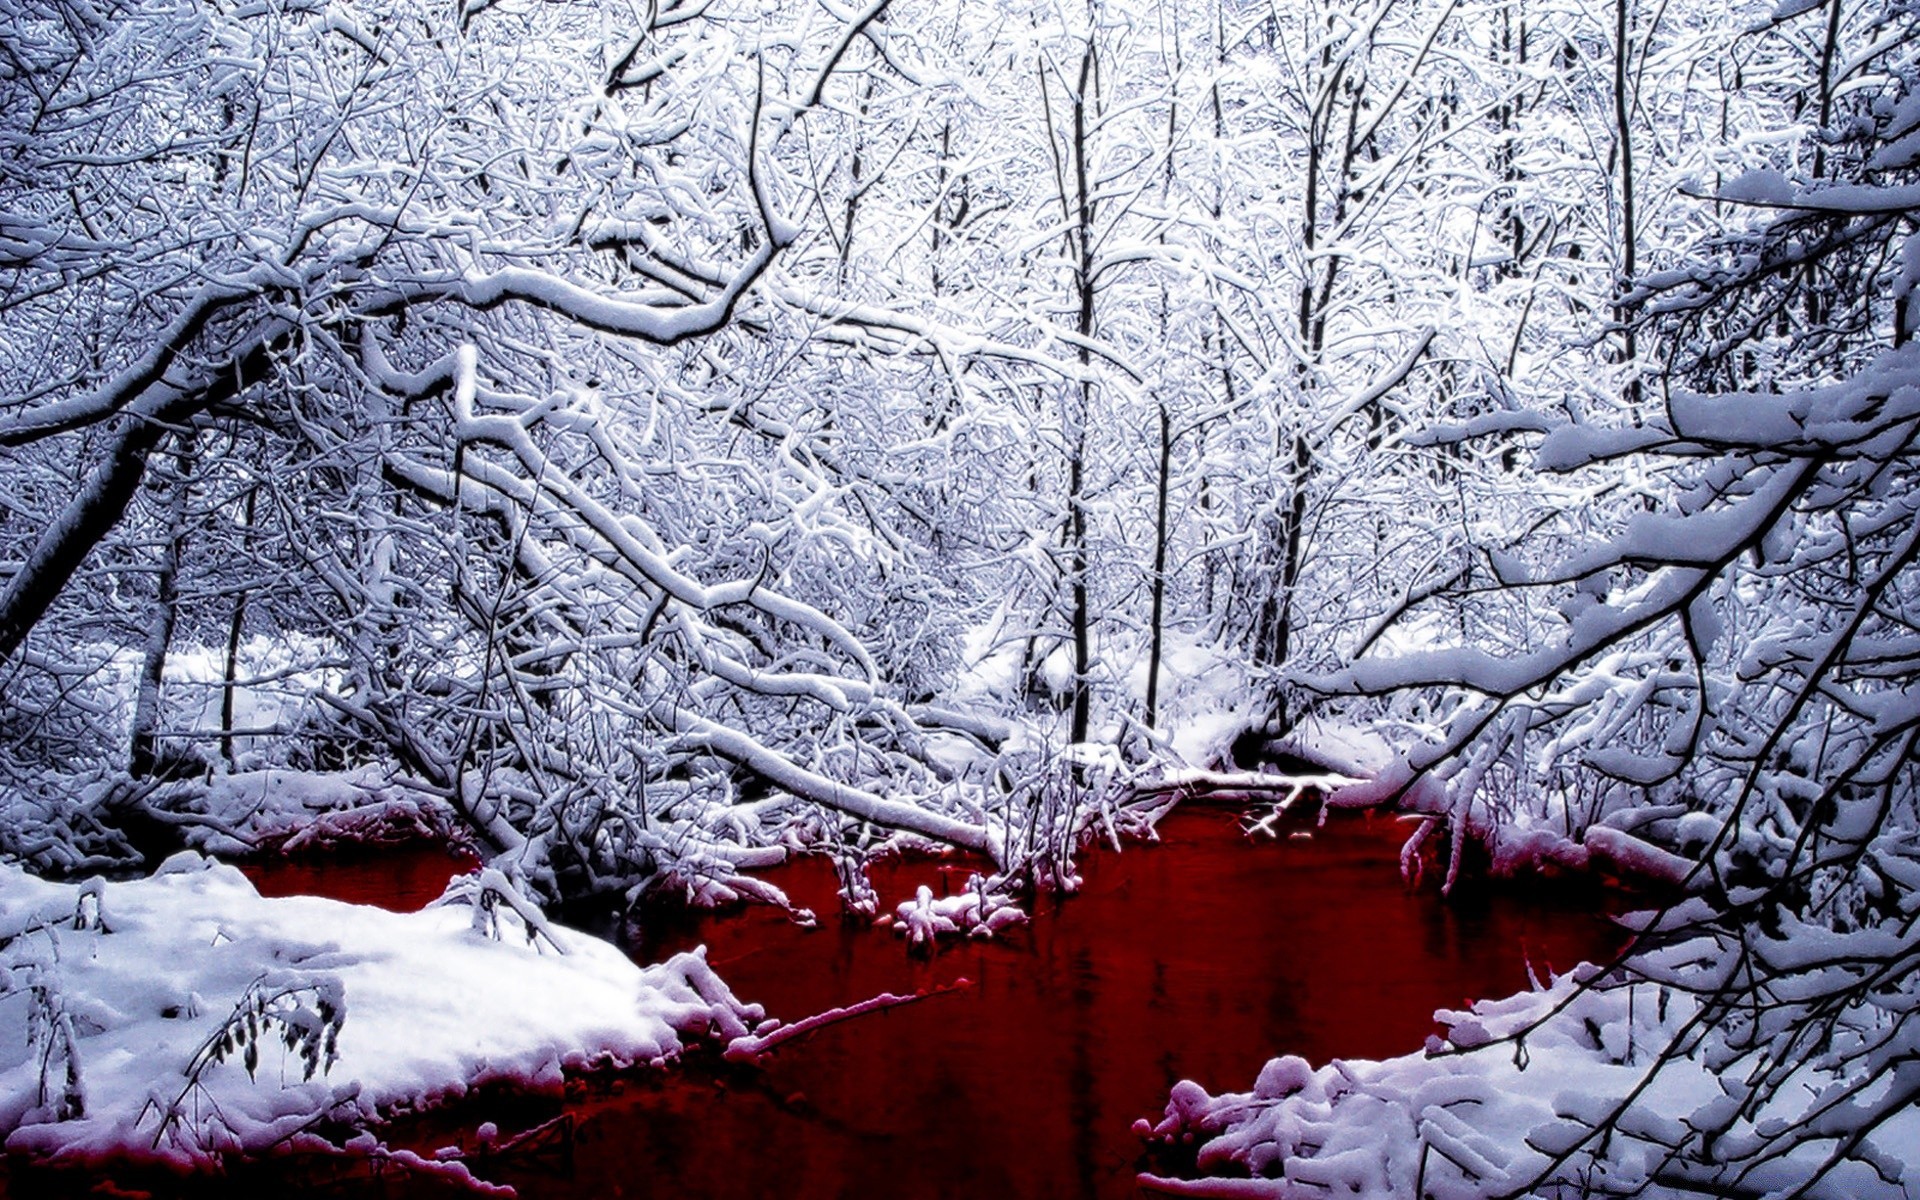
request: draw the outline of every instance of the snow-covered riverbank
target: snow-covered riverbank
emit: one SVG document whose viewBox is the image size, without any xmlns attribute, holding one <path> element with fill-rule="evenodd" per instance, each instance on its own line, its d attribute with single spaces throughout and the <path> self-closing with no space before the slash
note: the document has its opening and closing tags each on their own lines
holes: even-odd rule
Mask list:
<svg viewBox="0 0 1920 1200">
<path fill-rule="evenodd" d="M 1202 1179 L 1143 1175 L 1148 1190 L 1173 1195 L 1275 1200 L 1336 1195 L 1378 1199 L 1478 1200 L 1520 1195 L 1787 1196 L 1904 1200 L 1920 1193 L 1920 1112 L 1903 1098 L 1912 1061 L 1867 1084 L 1841 1067 L 1876 1039 L 1870 1028 L 1843 1029 L 1825 1054 L 1800 1062 L 1790 1085 L 1758 1100 L 1736 1053 L 1712 1036 L 1714 1017 L 1695 997 L 1653 982 L 1591 988 L 1601 972 L 1589 963 L 1530 991 L 1435 1015 L 1448 1034 L 1418 1052 L 1380 1061 L 1336 1060 L 1317 1068 L 1294 1055 L 1269 1060 L 1249 1092 L 1211 1095 L 1189 1080 L 1174 1087 L 1163 1119 L 1135 1124 L 1142 1138 L 1191 1150 Z"/>
<path fill-rule="evenodd" d="M 745 1036 L 763 1014 L 737 1000 L 697 953 L 643 969 L 601 940 L 539 922 L 535 936 L 497 894 L 476 923 L 474 907 L 458 902 L 407 915 L 311 897 L 262 899 L 238 870 L 188 853 L 171 858 L 150 878 L 114 883 L 52 883 L 0 864 L 0 1133 L 9 1152 L 59 1159 L 106 1153 L 190 1163 L 212 1154 L 318 1144 L 309 1130 L 325 1121 L 355 1126 L 391 1109 L 419 1106 L 494 1079 L 557 1087 L 565 1069 L 662 1061 L 703 1038 Z M 498 938 L 475 928 L 492 922 Z"/>
</svg>

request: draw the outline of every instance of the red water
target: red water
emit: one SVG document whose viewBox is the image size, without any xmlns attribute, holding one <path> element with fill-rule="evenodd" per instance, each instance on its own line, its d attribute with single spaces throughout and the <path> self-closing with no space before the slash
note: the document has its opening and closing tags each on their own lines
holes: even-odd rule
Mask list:
<svg viewBox="0 0 1920 1200">
<path fill-rule="evenodd" d="M 238 864 L 262 896 L 316 895 L 403 912 L 418 911 L 440 897 L 452 876 L 472 871 L 479 862 L 467 853 L 431 848 L 344 850 L 295 857 L 246 860 Z"/>
<path fill-rule="evenodd" d="M 1030 927 L 916 956 L 895 933 L 833 918 L 835 879 L 822 860 L 799 860 L 768 874 L 797 901 L 823 914 L 821 929 L 800 929 L 771 909 L 659 916 L 640 935 L 643 962 L 701 943 L 737 994 L 788 1020 L 874 996 L 972 982 L 966 987 L 833 1026 L 783 1047 L 762 1068 L 730 1067 L 696 1055 L 678 1068 L 571 1086 L 567 1100 L 497 1094 L 382 1131 L 391 1144 L 427 1152 L 456 1142 L 472 1147 L 478 1122 L 496 1120 L 504 1138 L 551 1120 L 555 1126 L 524 1152 L 472 1161 L 477 1172 L 532 1197 L 818 1198 L 863 1197 L 1043 1198 L 1134 1197 L 1143 1148 L 1129 1128 L 1136 1117 L 1158 1117 L 1172 1084 L 1189 1077 L 1211 1090 L 1246 1090 L 1270 1055 L 1373 1057 L 1416 1051 L 1432 1028 L 1432 1010 L 1526 987 L 1528 956 L 1542 972 L 1611 953 L 1620 943 L 1587 898 L 1513 890 L 1448 901 L 1402 888 L 1396 862 L 1404 827 L 1384 820 L 1340 820 L 1306 840 L 1247 842 L 1232 812 L 1190 808 L 1162 822 L 1163 843 L 1083 856 L 1084 889 L 1063 901 L 1043 903 Z M 299 889 L 411 908 L 438 894 L 454 861 L 432 854 L 251 871 L 265 893 Z M 874 875 L 888 909 L 924 881 L 938 890 L 963 886 L 967 868 L 922 859 L 884 864 Z M 250 1170 L 245 1191 L 323 1188 L 330 1194 L 428 1195 L 440 1189 L 365 1176 L 264 1181 Z"/>
<path fill-rule="evenodd" d="M 874 996 L 972 981 L 971 986 L 834 1026 L 784 1047 L 760 1070 L 691 1067 L 569 1102 L 574 1131 L 568 1149 L 485 1171 L 533 1196 L 1050 1198 L 1135 1196 L 1142 1146 L 1129 1127 L 1136 1117 L 1159 1115 L 1172 1084 L 1189 1077 L 1211 1090 L 1246 1089 L 1271 1055 L 1373 1057 L 1416 1051 L 1432 1028 L 1432 1010 L 1526 987 L 1526 955 L 1543 971 L 1610 954 L 1620 943 L 1587 903 L 1509 893 L 1451 902 L 1402 888 L 1396 862 L 1405 827 L 1386 821 L 1344 820 L 1304 840 L 1248 843 L 1231 812 L 1187 809 L 1162 823 L 1163 844 L 1084 856 L 1085 888 L 995 942 L 970 941 L 914 956 L 896 933 L 826 917 L 818 930 L 799 929 L 768 908 L 656 921 L 637 952 L 647 962 L 699 943 L 737 994 L 788 1020 Z M 889 907 L 919 885 L 963 887 L 966 867 L 898 860 L 874 872 Z M 799 903 L 831 914 L 835 879 L 821 860 L 800 860 L 768 874 Z M 521 1112 L 520 1127 L 551 1113 Z"/>
</svg>

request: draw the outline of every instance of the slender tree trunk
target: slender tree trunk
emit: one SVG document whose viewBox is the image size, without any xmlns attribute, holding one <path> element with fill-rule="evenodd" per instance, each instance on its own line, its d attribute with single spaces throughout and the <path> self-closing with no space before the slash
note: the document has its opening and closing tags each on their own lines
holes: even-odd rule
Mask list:
<svg viewBox="0 0 1920 1200">
<path fill-rule="evenodd" d="M 933 219 L 929 222 L 931 243 L 929 256 L 931 293 L 936 299 L 941 295 L 943 284 L 940 259 L 946 237 L 945 222 L 947 214 L 946 191 L 951 151 L 951 119 L 942 122 L 939 137 L 939 153 L 936 159 L 936 168 Z"/>
<path fill-rule="evenodd" d="M 1833 67 L 1840 41 L 1842 10 L 1841 0 L 1828 0 L 1828 10 L 1820 54 L 1818 89 L 1818 129 L 1825 131 L 1831 122 L 1834 93 Z M 1820 285 L 1818 265 L 1810 260 L 1803 269 L 1802 282 L 1803 308 L 1808 325 L 1817 327 L 1825 324 L 1829 316 L 1829 289 Z M 1826 143 L 1819 136 L 1813 139 L 1814 153 L 1812 172 L 1815 179 L 1826 178 L 1829 167 Z"/>
<path fill-rule="evenodd" d="M 243 632 L 247 605 L 247 593 L 243 590 L 236 594 L 228 625 L 224 659 L 221 713 L 221 750 L 223 759 L 230 771 L 237 767 L 237 762 L 234 737 L 239 650 Z M 244 500 L 242 522 L 243 536 L 249 536 L 256 518 L 258 486 L 248 489 Z"/>
<path fill-rule="evenodd" d="M 1214 15 L 1215 74 L 1208 90 L 1214 136 L 1217 143 L 1225 144 L 1227 129 L 1219 79 L 1225 76 L 1228 59 L 1224 4 L 1216 0 Z M 1233 410 L 1237 396 L 1231 345 L 1223 317 L 1216 309 L 1213 328 L 1209 335 L 1218 345 L 1217 371 L 1229 411 Z M 1202 556 L 1204 608 L 1217 634 L 1230 628 L 1226 611 L 1216 611 L 1219 574 L 1223 557 L 1210 547 Z M 1197 454 L 1200 462 L 1199 506 L 1203 515 L 1212 512 L 1213 500 L 1210 478 L 1204 467 L 1208 457 L 1205 443 L 1206 433 L 1201 430 L 1202 443 Z M 1225 208 L 1225 186 L 1216 174 L 1211 209 L 1216 228 L 1220 226 Z M 1230 608 L 1235 588 L 1229 582 L 1227 604 Z"/>
<path fill-rule="evenodd" d="M 1061 153 L 1053 121 L 1050 95 L 1044 70 L 1040 82 L 1062 211 L 1076 303 L 1075 329 L 1081 339 L 1075 355 L 1081 369 L 1079 381 L 1067 391 L 1062 414 L 1067 458 L 1067 512 L 1064 538 L 1073 658 L 1069 743 L 1085 742 L 1090 726 L 1091 615 L 1088 580 L 1087 509 L 1085 497 L 1088 427 L 1094 397 L 1090 344 L 1096 316 L 1096 279 L 1092 257 L 1094 206 L 1088 160 L 1088 96 L 1096 81 L 1097 55 L 1091 27 L 1070 97 L 1071 123 L 1065 154 Z"/>
<path fill-rule="evenodd" d="M 1841 0 L 1827 0 L 1828 12 L 1821 51 L 1819 71 L 1818 116 L 1819 129 L 1823 130 L 1830 124 L 1834 94 L 1833 67 L 1840 38 L 1842 11 Z M 1827 168 L 1826 145 L 1821 139 L 1815 137 L 1813 172 L 1814 178 L 1824 178 Z"/>
<path fill-rule="evenodd" d="M 1499 135 L 1497 154 L 1504 197 L 1504 217 L 1497 225 L 1507 244 L 1508 256 L 1497 272 L 1504 278 L 1517 278 L 1522 274 L 1526 237 L 1526 227 L 1519 196 L 1519 186 L 1523 177 L 1515 144 L 1518 136 L 1517 123 L 1523 111 L 1524 102 L 1517 87 L 1496 109 L 1495 114 Z M 1527 28 L 1525 16 L 1515 18 L 1513 4 L 1500 8 L 1500 43 L 1496 57 L 1504 68 L 1518 65 L 1523 71 L 1527 64 Z"/>
<path fill-rule="evenodd" d="M 1284 546 L 1280 577 L 1278 614 L 1272 637 L 1272 663 L 1277 666 L 1288 663 L 1292 649 L 1291 635 L 1294 618 L 1294 600 L 1299 584 L 1303 560 L 1302 549 L 1308 504 L 1307 486 L 1312 464 L 1311 449 L 1304 433 L 1296 433 L 1292 444 L 1293 478 L 1282 533 Z"/>
<path fill-rule="evenodd" d="M 1631 43 L 1630 0 L 1614 0 L 1615 39 L 1613 96 L 1620 174 L 1621 218 L 1621 274 L 1624 287 L 1637 275 L 1637 222 L 1634 148 L 1631 127 Z M 1625 310 L 1616 306 L 1615 313 L 1623 332 L 1623 361 L 1632 365 L 1638 358 L 1637 330 L 1627 321 Z M 1636 377 L 1629 386 L 1628 397 L 1637 407 L 1641 392 L 1640 382 Z"/>
<path fill-rule="evenodd" d="M 1150 637 L 1143 721 L 1148 730 L 1157 727 L 1160 673 L 1164 647 L 1166 575 L 1168 552 L 1172 457 L 1174 438 L 1171 413 L 1165 396 L 1156 393 L 1158 448 L 1154 545 L 1150 582 Z M 1166 160 L 1162 183 L 1162 207 L 1170 207 L 1178 124 L 1177 82 L 1183 74 L 1183 60 L 1176 27 L 1166 131 Z M 1163 345 L 1169 339 L 1170 301 L 1164 280 L 1159 289 L 1159 331 Z M 1164 231 L 1158 240 L 1165 244 Z"/>
<path fill-rule="evenodd" d="M 1157 727 L 1159 684 L 1164 641 L 1164 611 L 1169 533 L 1169 506 L 1173 436 L 1170 413 L 1165 401 L 1158 403 L 1159 446 L 1154 554 L 1151 576 L 1150 648 L 1148 657 L 1144 723 L 1149 730 Z"/>
<path fill-rule="evenodd" d="M 190 432 L 180 435 L 169 493 L 167 525 L 156 571 L 156 596 L 149 618 L 131 725 L 129 773 L 138 780 L 152 776 L 160 763 L 158 741 L 161 713 L 161 690 L 170 644 L 178 613 L 178 573 L 185 541 L 197 445 L 197 436 Z"/>
<path fill-rule="evenodd" d="M 1364 71 L 1364 64 L 1345 54 L 1335 58 L 1333 21 L 1329 20 L 1317 58 L 1321 69 L 1316 105 L 1309 115 L 1302 218 L 1303 269 L 1297 301 L 1298 334 L 1304 355 L 1294 378 L 1302 404 L 1320 382 L 1314 376 L 1325 342 L 1328 318 L 1341 266 L 1337 254 L 1320 261 L 1323 174 L 1332 176 L 1325 183 L 1333 194 L 1327 227 L 1337 232 L 1345 215 L 1348 185 L 1358 150 L 1356 135 L 1363 83 L 1350 83 L 1351 74 Z M 1294 601 L 1304 562 L 1301 544 L 1304 536 L 1313 458 L 1304 416 L 1288 431 L 1284 426 L 1276 432 L 1275 456 L 1290 462 L 1286 494 L 1270 535 L 1270 554 L 1278 554 L 1258 624 L 1260 656 L 1269 666 L 1282 666 L 1290 659 Z M 1348 106 L 1337 167 L 1330 163 L 1330 135 L 1337 126 L 1342 95 Z"/>
<path fill-rule="evenodd" d="M 870 72 L 864 77 L 858 103 L 855 112 L 855 124 L 849 168 L 850 176 L 848 192 L 844 208 L 844 237 L 840 245 L 839 263 L 843 284 L 850 268 L 850 257 L 855 238 L 858 210 L 863 194 L 863 143 L 858 123 L 864 121 L 869 111 L 874 87 L 873 76 Z"/>
</svg>

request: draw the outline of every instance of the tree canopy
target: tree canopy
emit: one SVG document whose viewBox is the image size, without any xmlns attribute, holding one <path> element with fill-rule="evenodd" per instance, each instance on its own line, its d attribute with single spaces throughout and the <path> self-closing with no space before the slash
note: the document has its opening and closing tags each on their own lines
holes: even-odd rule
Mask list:
<svg viewBox="0 0 1920 1200">
<path fill-rule="evenodd" d="M 1124 822 L 1132 782 L 1226 764 L 1229 747 L 1336 721 L 1388 731 L 1397 763 L 1334 802 L 1399 805 L 1444 845 L 1448 887 L 1477 843 L 1499 864 L 1665 853 L 1693 897 L 1658 919 L 1628 973 L 1712 998 L 1686 1046 L 1740 1073 L 1728 1122 L 1784 1087 L 1809 1053 L 1848 1054 L 1857 1086 L 1831 1101 L 1836 1164 L 1889 1112 L 1910 1103 L 1920 839 L 1915 447 L 1920 423 L 1920 93 L 1910 0 L 1789 0 L 1776 8 L 1487 0 L 770 4 L 483 0 L 374 10 L 345 0 L 0 2 L 0 539 L 0 851 L 57 872 L 139 861 L 143 827 L 194 821 L 194 788 L 241 766 L 385 767 L 441 800 L 500 867 L 549 899 L 638 892 L 667 877 L 751 888 L 738 872 L 784 842 L 833 852 L 857 907 L 863 856 L 902 836 L 978 850 L 1013 880 L 1062 882 L 1079 836 Z M 1782 1130 L 1723 1155 L 1705 1128 L 1672 1147 L 1674 1186 L 1738 1190 L 1810 1132 Z M 1620 1114 L 1555 1161 L 1572 1173 Z"/>
</svg>

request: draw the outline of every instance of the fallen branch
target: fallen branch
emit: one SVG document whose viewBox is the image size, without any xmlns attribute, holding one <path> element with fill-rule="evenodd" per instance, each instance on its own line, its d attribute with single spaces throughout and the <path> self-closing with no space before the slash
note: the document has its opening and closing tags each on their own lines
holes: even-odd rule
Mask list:
<svg viewBox="0 0 1920 1200">
<path fill-rule="evenodd" d="M 1235 798 L 1247 797 L 1268 798 L 1278 794 L 1295 795 L 1308 790 L 1325 792 L 1359 783 L 1359 779 L 1339 773 L 1293 774 L 1236 771 L 1229 772 L 1190 768 L 1171 772 L 1161 779 L 1136 784 L 1135 793 L 1153 795 L 1175 792 Z"/>
<path fill-rule="evenodd" d="M 883 993 L 848 1006 L 826 1010 L 790 1024 L 778 1026 L 764 1034 L 745 1035 L 732 1039 L 723 1054 L 728 1062 L 756 1062 L 779 1045 L 841 1021 L 971 987 L 974 983 L 964 976 L 952 983 L 921 990 L 908 995 Z"/>
</svg>

